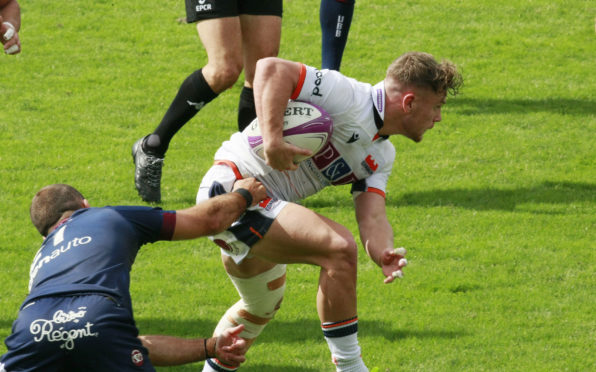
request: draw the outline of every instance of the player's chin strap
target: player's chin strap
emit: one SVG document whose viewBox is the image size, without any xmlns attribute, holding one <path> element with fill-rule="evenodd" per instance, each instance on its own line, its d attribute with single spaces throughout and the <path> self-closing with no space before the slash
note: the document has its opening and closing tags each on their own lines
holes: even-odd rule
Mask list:
<svg viewBox="0 0 596 372">
<path fill-rule="evenodd" d="M 246 327 L 239 336 L 249 340 L 256 338 L 262 331 L 275 314 L 280 307 L 285 289 L 286 275 L 286 265 L 280 264 L 269 270 L 254 277 L 246 279 L 236 277 L 229 275 L 240 295 L 241 299 L 226 312 L 218 324 L 214 332 L 215 335 L 219 335 L 226 329 L 242 324 Z"/>
</svg>

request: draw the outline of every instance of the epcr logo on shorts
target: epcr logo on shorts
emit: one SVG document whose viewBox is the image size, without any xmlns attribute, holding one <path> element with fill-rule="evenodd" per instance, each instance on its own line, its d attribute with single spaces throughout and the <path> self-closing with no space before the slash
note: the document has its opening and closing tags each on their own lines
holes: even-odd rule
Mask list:
<svg viewBox="0 0 596 372">
<path fill-rule="evenodd" d="M 199 0 L 198 3 L 198 4 L 195 8 L 196 12 L 212 11 L 212 6 L 209 2 L 209 4 L 205 4 L 206 0 Z"/>
</svg>

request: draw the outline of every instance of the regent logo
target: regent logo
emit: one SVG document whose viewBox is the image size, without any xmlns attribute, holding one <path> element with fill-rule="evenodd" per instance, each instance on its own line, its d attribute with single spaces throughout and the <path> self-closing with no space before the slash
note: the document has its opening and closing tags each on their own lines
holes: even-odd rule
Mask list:
<svg viewBox="0 0 596 372">
<path fill-rule="evenodd" d="M 98 337 L 98 332 L 92 332 L 91 328 L 93 324 L 87 321 L 85 326 L 80 328 L 64 329 L 67 323 L 77 323 L 86 315 L 86 307 L 79 307 L 76 312 L 71 310 L 67 312 L 59 310 L 54 313 L 51 319 L 38 319 L 33 321 L 30 325 L 30 333 L 35 336 L 33 341 L 38 342 L 45 340 L 49 342 L 62 342 L 60 348 L 68 350 L 73 350 L 75 346 L 75 340 L 87 337 Z"/>
<path fill-rule="evenodd" d="M 133 349 L 131 353 L 131 357 L 132 363 L 136 366 L 141 366 L 144 364 L 144 360 L 143 355 L 141 351 L 137 349 Z"/>
<path fill-rule="evenodd" d="M 315 86 L 312 92 L 312 95 L 322 97 L 322 95 L 320 91 L 320 85 L 322 81 L 322 75 L 323 75 L 321 71 L 317 70 L 315 74 L 316 78 L 316 79 L 314 82 Z"/>
<path fill-rule="evenodd" d="M 312 116 L 312 114 L 314 110 L 314 108 L 310 107 L 300 107 L 294 106 L 296 107 L 287 107 L 285 111 L 284 116 L 298 116 L 296 115 L 303 116 Z"/>
<path fill-rule="evenodd" d="M 206 0 L 199 0 L 198 3 L 198 4 L 195 8 L 196 12 L 212 11 L 212 6 L 210 3 L 206 4 L 205 5 Z"/>
</svg>

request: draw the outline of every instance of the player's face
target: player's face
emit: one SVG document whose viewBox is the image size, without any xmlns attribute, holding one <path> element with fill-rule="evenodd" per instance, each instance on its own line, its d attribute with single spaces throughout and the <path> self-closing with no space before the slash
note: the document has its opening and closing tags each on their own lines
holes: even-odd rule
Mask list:
<svg viewBox="0 0 596 372">
<path fill-rule="evenodd" d="M 442 106 L 445 102 L 445 94 L 438 94 L 428 90 L 425 90 L 417 93 L 412 103 L 410 115 L 404 120 L 404 135 L 416 142 L 420 142 L 425 132 L 430 129 L 433 128 L 435 123 L 441 121 L 441 110 Z"/>
</svg>

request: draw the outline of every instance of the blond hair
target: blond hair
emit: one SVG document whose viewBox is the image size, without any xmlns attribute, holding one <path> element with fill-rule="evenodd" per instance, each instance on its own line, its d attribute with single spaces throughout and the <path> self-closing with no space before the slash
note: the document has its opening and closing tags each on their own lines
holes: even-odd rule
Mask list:
<svg viewBox="0 0 596 372">
<path fill-rule="evenodd" d="M 444 60 L 439 64 L 431 54 L 420 52 L 409 52 L 404 54 L 391 63 L 387 70 L 387 77 L 394 79 L 398 82 L 405 85 L 413 85 L 419 87 L 432 89 L 435 93 L 457 95 L 464 80 L 454 64 L 449 61 Z"/>
</svg>

